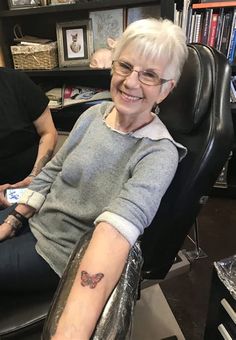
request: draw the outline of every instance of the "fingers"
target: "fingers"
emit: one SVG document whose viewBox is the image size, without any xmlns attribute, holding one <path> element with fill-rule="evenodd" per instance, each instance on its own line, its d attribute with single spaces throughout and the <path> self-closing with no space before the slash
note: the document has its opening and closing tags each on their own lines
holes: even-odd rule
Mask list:
<svg viewBox="0 0 236 340">
<path fill-rule="evenodd" d="M 26 187 L 32 182 L 33 178 L 34 177 L 26 177 L 25 179 L 14 184 L 10 185 L 10 188 L 21 188 Z"/>
<path fill-rule="evenodd" d="M 6 239 L 14 236 L 14 232 L 12 227 L 7 223 L 4 223 L 0 225 L 0 241 L 2 241 Z"/>
</svg>

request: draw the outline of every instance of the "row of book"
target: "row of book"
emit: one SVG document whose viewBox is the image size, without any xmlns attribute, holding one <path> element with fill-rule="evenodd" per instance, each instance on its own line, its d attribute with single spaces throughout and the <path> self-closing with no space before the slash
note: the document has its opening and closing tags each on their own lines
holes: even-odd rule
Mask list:
<svg viewBox="0 0 236 340">
<path fill-rule="evenodd" d="M 71 106 L 82 102 L 107 99 L 112 98 L 109 91 L 97 88 L 85 87 L 78 85 L 74 85 L 72 86 L 64 84 L 61 88 L 52 88 L 45 93 L 49 100 L 49 105 L 50 109 L 54 109 L 61 108 L 67 106 Z"/>
<path fill-rule="evenodd" d="M 186 34 L 189 43 L 201 43 L 209 45 L 217 49 L 227 56 L 228 59 L 231 64 L 235 62 L 236 54 L 236 1 L 218 1 L 212 2 L 210 1 L 197 4 L 191 4 L 191 0 L 184 0 L 183 8 L 179 11 L 177 7 L 175 10 L 175 22 L 183 28 Z"/>
</svg>

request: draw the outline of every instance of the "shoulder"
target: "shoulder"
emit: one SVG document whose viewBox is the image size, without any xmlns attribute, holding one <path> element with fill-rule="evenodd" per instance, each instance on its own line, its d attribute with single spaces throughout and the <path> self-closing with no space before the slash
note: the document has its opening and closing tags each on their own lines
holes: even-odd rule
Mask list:
<svg viewBox="0 0 236 340">
<path fill-rule="evenodd" d="M 85 123 L 89 123 L 96 119 L 100 120 L 102 123 L 102 120 L 104 116 L 111 108 L 114 104 L 110 101 L 103 101 L 103 102 L 93 105 L 81 114 L 81 115 L 78 119 L 75 124 L 74 129 L 75 129 L 82 125 L 81 124 Z"/>
</svg>

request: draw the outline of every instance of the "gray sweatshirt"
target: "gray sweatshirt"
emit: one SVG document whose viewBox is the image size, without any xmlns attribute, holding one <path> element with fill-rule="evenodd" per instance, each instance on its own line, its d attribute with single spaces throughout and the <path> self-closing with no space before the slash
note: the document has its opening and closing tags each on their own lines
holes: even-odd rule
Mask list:
<svg viewBox="0 0 236 340">
<path fill-rule="evenodd" d="M 122 133 L 107 126 L 105 119 L 115 104 L 104 102 L 89 109 L 79 118 L 65 143 L 55 156 L 42 170 L 25 192 L 19 203 L 27 204 L 35 208 L 37 212 L 29 221 L 31 230 L 37 240 L 36 250 L 61 277 L 69 257 L 76 243 L 84 233 L 101 221 L 106 221 L 119 231 L 132 245 L 138 237 L 151 222 L 155 215 L 162 197 L 169 185 L 175 173 L 179 160 L 185 155 L 186 151 L 184 147 L 173 141 L 166 128 L 156 115 L 151 123 L 132 133 Z"/>
</svg>

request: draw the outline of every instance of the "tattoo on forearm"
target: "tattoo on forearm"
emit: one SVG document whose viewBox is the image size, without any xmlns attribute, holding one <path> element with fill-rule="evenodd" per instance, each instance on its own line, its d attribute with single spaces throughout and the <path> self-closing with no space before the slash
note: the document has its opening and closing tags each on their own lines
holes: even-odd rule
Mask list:
<svg viewBox="0 0 236 340">
<path fill-rule="evenodd" d="M 38 175 L 42 168 L 51 158 L 53 154 L 53 150 L 48 150 L 46 154 L 40 159 L 34 167 L 31 173 L 31 174 L 36 175 Z"/>
<path fill-rule="evenodd" d="M 96 287 L 97 283 L 101 281 L 104 276 L 104 274 L 102 273 L 91 274 L 91 275 L 85 271 L 82 271 L 81 274 L 81 285 L 85 287 L 86 286 L 88 286 L 92 289 Z"/>
</svg>

